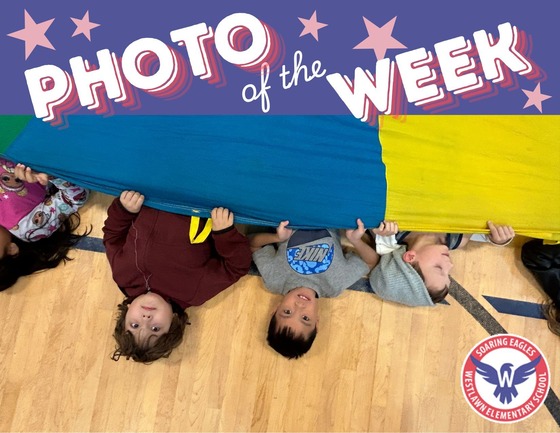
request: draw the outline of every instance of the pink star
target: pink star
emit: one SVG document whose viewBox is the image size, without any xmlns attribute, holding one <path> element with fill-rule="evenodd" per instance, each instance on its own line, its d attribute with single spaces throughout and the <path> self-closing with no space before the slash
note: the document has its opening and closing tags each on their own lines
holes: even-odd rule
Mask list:
<svg viewBox="0 0 560 433">
<path fill-rule="evenodd" d="M 318 42 L 318 30 L 329 25 L 327 24 L 321 23 L 317 21 L 316 12 L 315 10 L 310 19 L 306 19 L 298 17 L 299 21 L 305 26 L 300 35 L 301 37 L 307 34 L 311 34 Z"/>
<path fill-rule="evenodd" d="M 25 41 L 25 57 L 26 61 L 37 45 L 45 47 L 54 50 L 54 47 L 45 35 L 46 32 L 54 20 L 54 18 L 37 24 L 25 9 L 24 12 L 24 28 L 7 35 L 11 37 Z"/>
<path fill-rule="evenodd" d="M 528 98 L 526 103 L 523 108 L 524 109 L 534 105 L 542 114 L 542 101 L 543 101 L 548 99 L 552 97 L 550 95 L 542 94 L 540 88 L 540 84 L 539 82 L 533 91 L 531 91 L 522 89 L 522 90 Z"/>
<path fill-rule="evenodd" d="M 72 18 L 71 19 L 77 27 L 72 36 L 73 37 L 82 34 L 91 42 L 91 30 L 95 28 L 100 26 L 100 24 L 94 23 L 89 21 L 89 11 L 87 11 L 82 19 Z"/>
<path fill-rule="evenodd" d="M 378 60 L 383 59 L 387 49 L 404 48 L 408 48 L 391 36 L 395 22 L 397 17 L 396 16 L 380 28 L 364 17 L 363 18 L 369 36 L 353 48 L 356 49 L 373 49 Z"/>
</svg>

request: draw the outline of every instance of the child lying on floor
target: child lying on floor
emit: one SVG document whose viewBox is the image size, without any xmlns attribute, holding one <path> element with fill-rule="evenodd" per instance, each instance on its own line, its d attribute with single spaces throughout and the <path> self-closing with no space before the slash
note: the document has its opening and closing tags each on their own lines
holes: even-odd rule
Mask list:
<svg viewBox="0 0 560 433">
<path fill-rule="evenodd" d="M 450 251 L 455 249 L 464 247 L 470 240 L 487 241 L 493 244 L 502 246 L 509 244 L 515 235 L 513 227 L 505 225 L 494 225 L 491 221 L 487 223 L 490 231 L 490 235 L 482 235 L 434 233 L 399 231 L 396 222 L 384 221 L 380 229 L 375 236 L 376 250 L 381 256 L 380 263 L 370 274 L 370 285 L 374 292 L 381 298 L 410 306 L 432 306 L 442 301 L 448 293 L 450 282 L 450 272 L 453 267 Z"/>
<path fill-rule="evenodd" d="M 74 233 L 80 223 L 78 209 L 86 203 L 89 191 L 64 180 L 33 171 L 28 167 L 0 158 L 0 291 L 9 288 L 21 277 L 42 270 L 56 267 L 60 262 L 70 260 L 67 253 L 86 233 L 79 235 Z"/>
<path fill-rule="evenodd" d="M 115 199 L 108 210 L 108 216 L 103 229 L 106 251 L 115 281 L 125 296 L 124 301 L 118 305 L 119 314 L 114 333 L 117 344 L 113 359 L 118 360 L 120 356 L 147 363 L 170 355 L 171 351 L 181 343 L 188 319 L 184 310 L 189 307 L 201 305 L 236 282 L 248 272 L 251 262 L 251 252 L 247 238 L 238 232 L 234 225 L 234 214 L 227 209 L 221 207 L 211 210 L 211 233 L 206 237 L 210 222 L 197 230 L 198 218 L 170 213 L 143 206 L 144 196 L 135 191 L 123 191 L 119 198 Z"/>
<path fill-rule="evenodd" d="M 301 357 L 309 350 L 316 336 L 319 317 L 318 299 L 322 297 L 336 297 L 345 289 L 364 276 L 378 263 L 379 255 L 361 239 L 365 232 L 364 224 L 358 219 L 356 229 L 346 231 L 346 236 L 356 251 L 357 255 L 353 253 L 344 254 L 341 247 L 339 234 L 335 231 L 325 229 L 317 230 L 293 230 L 288 228 L 288 221 L 281 222 L 274 233 L 259 233 L 252 236 L 250 241 L 254 260 L 268 290 L 283 296 L 271 317 L 268 329 L 268 343 L 276 351 L 289 359 Z"/>
</svg>

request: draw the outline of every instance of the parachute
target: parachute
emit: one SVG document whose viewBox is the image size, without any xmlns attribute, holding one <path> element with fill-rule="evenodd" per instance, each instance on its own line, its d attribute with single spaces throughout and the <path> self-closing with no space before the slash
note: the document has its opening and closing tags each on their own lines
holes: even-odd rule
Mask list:
<svg viewBox="0 0 560 433">
<path fill-rule="evenodd" d="M 369 227 L 377 226 L 382 219 L 397 220 L 401 229 L 419 231 L 478 233 L 486 232 L 486 221 L 512 225 L 519 235 L 560 241 L 560 115 L 410 115 L 398 118 L 380 116 L 375 127 L 345 115 L 267 115 L 113 116 L 68 116 L 68 127 L 58 129 L 30 116 L 0 116 L 0 155 L 103 193 L 117 195 L 126 188 L 145 193 L 147 206 L 172 212 L 207 217 L 214 206 L 226 206 L 234 211 L 238 222 L 272 227 L 287 219 L 296 228 L 354 228 L 358 217 Z"/>
</svg>

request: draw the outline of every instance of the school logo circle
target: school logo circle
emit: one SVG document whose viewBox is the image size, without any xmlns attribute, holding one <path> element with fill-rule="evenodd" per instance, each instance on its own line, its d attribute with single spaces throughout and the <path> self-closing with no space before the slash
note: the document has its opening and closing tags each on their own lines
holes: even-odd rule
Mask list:
<svg viewBox="0 0 560 433">
<path fill-rule="evenodd" d="M 491 421 L 499 423 L 511 423 L 520 421 L 527 418 L 537 411 L 544 402 L 550 388 L 550 374 L 548 364 L 543 354 L 536 345 L 523 337 L 510 334 L 498 334 L 485 339 L 480 342 L 470 351 L 465 360 L 461 371 L 462 388 L 465 398 L 472 408 L 481 416 Z"/>
</svg>

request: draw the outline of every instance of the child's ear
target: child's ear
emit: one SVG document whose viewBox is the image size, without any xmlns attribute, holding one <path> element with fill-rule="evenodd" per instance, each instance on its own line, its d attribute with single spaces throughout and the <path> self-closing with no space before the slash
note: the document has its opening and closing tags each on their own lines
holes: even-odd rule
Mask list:
<svg viewBox="0 0 560 433">
<path fill-rule="evenodd" d="M 409 250 L 405 252 L 402 257 L 404 262 L 408 263 L 412 263 L 414 262 L 416 258 L 416 253 L 413 251 L 415 250 Z"/>
<path fill-rule="evenodd" d="M 8 244 L 7 253 L 8 256 L 16 257 L 19 253 L 19 246 L 16 244 L 12 242 L 13 243 Z"/>
</svg>

